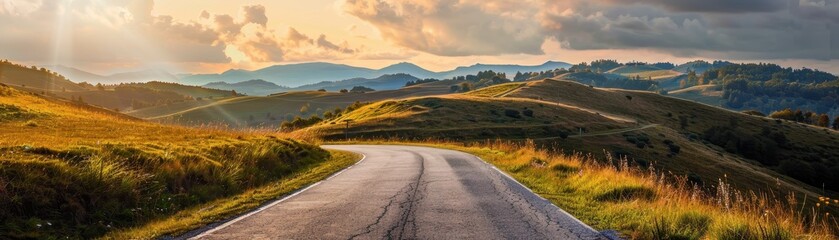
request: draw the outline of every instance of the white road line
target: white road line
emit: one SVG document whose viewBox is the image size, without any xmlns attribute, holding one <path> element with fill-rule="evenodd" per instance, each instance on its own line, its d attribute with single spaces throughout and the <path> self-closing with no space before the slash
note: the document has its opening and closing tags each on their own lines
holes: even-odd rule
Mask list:
<svg viewBox="0 0 839 240">
<path fill-rule="evenodd" d="M 481 158 L 474 155 L 478 160 L 488 165 L 492 168 L 497 171 L 510 180 L 511 180 L 532 193 L 538 197 L 544 200 L 553 206 L 560 211 L 560 213 L 571 219 L 581 225 L 595 232 L 600 232 L 595 229 L 587 224 L 586 224 L 572 215 L 561 208 L 557 206 L 547 199 L 537 194 L 531 189 L 518 181 L 511 176 L 506 173 L 495 166 L 485 161 Z M 472 154 L 467 153 L 467 154 L 472 155 Z"/>
<path fill-rule="evenodd" d="M 225 228 L 235 223 L 267 209 L 285 201 L 306 191 L 312 188 L 341 174 L 347 170 L 359 164 L 365 160 L 367 156 L 363 154 L 360 154 L 363 156 L 361 160 L 354 164 L 334 174 L 323 180 L 313 184 L 305 188 L 283 198 L 268 204 L 255 210 L 229 221 L 217 227 L 204 232 L 196 236 L 188 239 L 199 239 L 220 230 Z"/>
</svg>

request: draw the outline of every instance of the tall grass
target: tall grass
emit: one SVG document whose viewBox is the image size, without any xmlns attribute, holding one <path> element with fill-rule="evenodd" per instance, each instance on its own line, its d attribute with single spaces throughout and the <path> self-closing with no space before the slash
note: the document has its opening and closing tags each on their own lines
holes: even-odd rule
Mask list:
<svg viewBox="0 0 839 240">
<path fill-rule="evenodd" d="M 238 142 L 189 148 L 181 147 L 163 147 L 159 149 L 142 148 L 132 145 L 107 144 L 91 147 L 77 147 L 66 149 L 52 149 L 44 147 L 16 146 L 0 149 L 10 157 L 18 159 L 0 160 L 0 207 L 5 210 L 0 213 L 0 238 L 41 238 L 59 236 L 86 238 L 95 237 L 115 229 L 129 227 L 199 204 L 238 193 L 275 181 L 328 159 L 329 153 L 315 146 L 288 140 L 265 138 Z"/>
<path fill-rule="evenodd" d="M 590 155 L 561 153 L 538 148 L 531 142 L 490 141 L 471 143 L 433 141 L 400 143 L 448 148 L 474 154 L 505 171 L 534 191 L 588 224 L 598 229 L 616 229 L 626 237 L 634 239 L 782 239 L 835 239 L 838 226 L 835 218 L 821 207 L 805 204 L 801 196 L 740 191 L 730 186 L 725 179 L 720 179 L 713 187 L 703 188 L 689 181 L 686 177 L 660 171 L 653 166 L 642 168 L 631 165 L 627 159 L 598 159 Z"/>
</svg>

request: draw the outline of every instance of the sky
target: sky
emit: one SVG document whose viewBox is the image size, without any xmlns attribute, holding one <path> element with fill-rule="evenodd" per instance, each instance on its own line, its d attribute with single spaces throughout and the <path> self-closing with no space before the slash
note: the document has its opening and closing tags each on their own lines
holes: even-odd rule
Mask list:
<svg viewBox="0 0 839 240">
<path fill-rule="evenodd" d="M 770 62 L 792 67 L 806 67 L 839 73 L 839 0 L 457 0 L 285 0 L 245 1 L 211 0 L 192 1 L 170 0 L 0 0 L 0 58 L 31 65 L 65 65 L 101 74 L 147 69 L 160 69 L 176 73 L 216 73 L 231 69 L 256 69 L 272 65 L 318 61 L 377 68 L 400 62 L 410 62 L 431 70 L 440 71 L 477 63 L 537 65 L 549 60 L 576 63 L 601 59 L 654 62 L 668 61 L 678 63 L 696 60 L 729 60 L 739 62 Z"/>
</svg>

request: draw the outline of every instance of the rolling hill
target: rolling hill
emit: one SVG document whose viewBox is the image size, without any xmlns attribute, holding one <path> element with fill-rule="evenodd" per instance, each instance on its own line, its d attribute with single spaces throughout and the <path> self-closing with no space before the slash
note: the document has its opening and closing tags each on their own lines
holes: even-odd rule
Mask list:
<svg viewBox="0 0 839 240">
<path fill-rule="evenodd" d="M 232 91 L 221 90 L 180 84 L 154 81 L 142 83 L 133 83 L 113 85 L 99 85 L 95 86 L 88 83 L 75 83 L 63 76 L 46 69 L 30 67 L 4 62 L 0 64 L 0 82 L 16 88 L 22 90 L 47 96 L 58 97 L 71 101 L 90 104 L 109 109 L 121 111 L 128 110 L 134 110 L 146 107 L 171 104 L 188 101 L 195 101 L 201 98 L 219 98 L 235 96 L 236 94 Z"/>
<path fill-rule="evenodd" d="M 214 82 L 203 85 L 203 87 L 218 89 L 228 90 L 232 90 L 241 93 L 254 96 L 263 96 L 286 91 L 290 88 L 277 85 L 271 82 L 259 79 L 245 81 L 233 83 L 219 82 Z"/>
<path fill-rule="evenodd" d="M 395 90 L 404 87 L 408 81 L 415 81 L 420 79 L 411 75 L 402 73 L 398 74 L 391 74 L 379 76 L 379 77 L 370 79 L 366 78 L 355 78 L 332 82 L 328 81 L 315 84 L 305 85 L 291 89 L 294 90 L 315 90 L 324 89 L 330 91 L 337 91 L 343 89 L 351 89 L 356 86 L 362 86 L 378 90 Z"/>
<path fill-rule="evenodd" d="M 29 67 L 3 61 L 5 62 L 0 62 L 0 83 L 16 87 L 30 88 L 36 91 L 68 91 L 72 92 L 79 91 L 87 91 L 88 89 L 69 80 L 67 78 L 49 71 L 43 68 Z"/>
<path fill-rule="evenodd" d="M 161 125 L 88 105 L 22 91 L 0 84 L 0 194 L 0 239 L 53 239 L 57 238 L 86 239 L 97 238 L 110 231 L 137 227 L 149 222 L 167 218 L 183 210 L 196 207 L 306 172 L 328 161 L 329 153 L 315 146 L 291 140 L 284 140 L 259 134 Z"/>
<path fill-rule="evenodd" d="M 131 112 L 130 114 L 156 121 L 189 125 L 214 124 L 222 124 L 236 128 L 249 127 L 263 127 L 276 128 L 282 121 L 291 120 L 296 116 L 305 116 L 318 115 L 336 108 L 344 108 L 356 102 L 369 102 L 389 99 L 446 94 L 451 91 L 450 86 L 456 83 L 449 81 L 442 81 L 417 85 L 396 90 L 388 90 L 363 93 L 347 93 L 312 91 L 300 91 L 274 94 L 269 96 L 246 96 L 230 98 L 222 100 L 204 100 L 199 104 L 188 103 L 163 105 Z M 305 107 L 306 111 L 300 111 Z"/>
<path fill-rule="evenodd" d="M 684 73 L 687 73 L 694 70 L 697 74 L 701 74 L 709 70 L 710 70 L 726 66 L 732 63 L 724 61 L 718 61 L 710 62 L 698 60 L 697 61 L 693 61 L 676 66 L 673 70 Z"/>
<path fill-rule="evenodd" d="M 59 65 L 54 65 L 45 67 L 76 82 L 87 82 L 93 84 L 101 83 L 102 84 L 110 84 L 146 82 L 155 81 L 170 82 L 174 82 L 178 80 L 178 77 L 165 71 L 159 70 L 147 70 L 128 72 L 118 73 L 107 75 L 102 75 L 89 72 L 76 68 Z"/>
<path fill-rule="evenodd" d="M 476 141 L 496 139 L 518 140 L 531 139 L 541 145 L 555 149 L 571 149 L 604 157 L 604 151 L 616 158 L 627 157 L 640 167 L 653 166 L 657 169 L 687 176 L 695 182 L 710 188 L 720 179 L 725 179 L 738 188 L 756 191 L 771 191 L 782 195 L 792 191 L 801 196 L 838 196 L 835 179 L 831 173 L 839 171 L 839 153 L 834 150 L 839 144 L 839 132 L 795 123 L 753 116 L 649 92 L 595 88 L 564 80 L 528 81 L 525 86 L 510 88 L 506 84 L 479 90 L 485 92 L 497 87 L 506 94 L 493 96 L 482 94 L 450 95 L 390 100 L 374 103 L 307 129 L 329 139 L 343 139 L 344 131 L 343 120 L 353 120 L 348 134 L 353 138 L 373 139 L 388 138 L 411 139 L 441 138 L 462 141 Z M 826 182 L 829 192 L 821 192 L 821 182 Z"/>
</svg>

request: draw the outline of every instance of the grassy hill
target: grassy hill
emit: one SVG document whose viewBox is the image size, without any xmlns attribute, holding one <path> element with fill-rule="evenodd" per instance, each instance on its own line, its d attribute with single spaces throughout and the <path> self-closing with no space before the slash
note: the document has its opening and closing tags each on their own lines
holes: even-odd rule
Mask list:
<svg viewBox="0 0 839 240">
<path fill-rule="evenodd" d="M 344 108 L 356 102 L 370 102 L 388 99 L 445 94 L 450 92 L 450 81 L 443 81 L 433 83 L 417 85 L 396 90 L 379 91 L 364 93 L 349 93 L 310 91 L 289 92 L 264 97 L 258 96 L 245 96 L 216 101 L 209 101 L 205 100 L 200 104 L 173 104 L 166 106 L 159 106 L 129 113 L 135 116 L 142 117 L 158 121 L 190 125 L 213 124 L 222 124 L 235 127 L 276 127 L 283 121 L 290 120 L 299 115 L 304 117 L 319 114 L 339 108 Z"/>
<path fill-rule="evenodd" d="M 150 82 L 142 83 L 120 84 L 127 86 L 134 86 L 158 91 L 171 92 L 181 95 L 196 98 L 221 97 L 228 97 L 237 95 L 235 91 L 227 90 L 223 90 L 198 86 L 192 86 L 175 83 L 152 81 Z"/>
<path fill-rule="evenodd" d="M 651 65 L 625 65 L 627 66 L 623 66 L 609 70 L 608 73 L 619 74 L 623 75 L 624 74 L 635 74 L 643 72 L 648 72 L 665 70 Z"/>
<path fill-rule="evenodd" d="M 232 90 L 249 95 L 258 96 L 263 96 L 277 93 L 289 90 L 289 88 L 278 85 L 274 83 L 259 79 L 255 79 L 246 81 L 234 83 L 220 82 L 214 82 L 203 85 L 204 87 L 217 89 Z"/>
<path fill-rule="evenodd" d="M 280 180 L 322 164 L 329 158 L 329 153 L 314 146 L 290 140 L 283 140 L 254 133 L 235 132 L 207 129 L 195 129 L 159 125 L 99 108 L 51 97 L 25 92 L 0 84 L 0 194 L 0 238 L 94 238 L 113 230 L 143 225 L 209 202 L 239 194 L 247 190 Z M 213 210 L 200 221 L 211 221 L 225 216 L 215 216 L 217 210 Z M 151 237 L 172 231 L 172 227 L 158 230 Z M 194 219 L 182 217 L 180 223 L 195 224 Z M 202 206 L 201 209 L 215 209 L 215 206 Z M 225 210 L 228 215 L 237 213 L 232 210 Z"/>
<path fill-rule="evenodd" d="M 64 77 L 42 68 L 28 67 L 4 61 L 0 63 L 0 83 L 17 87 L 29 88 L 35 91 L 69 91 L 73 92 L 78 91 L 84 91 L 89 90 L 82 86 L 70 81 Z"/>
<path fill-rule="evenodd" d="M 169 105 L 193 105 L 203 103 L 202 99 L 209 98 L 224 98 L 238 95 L 233 91 L 214 89 L 210 88 L 155 81 L 144 83 L 131 83 L 115 85 L 99 85 L 95 86 L 87 83 L 75 83 L 66 78 L 47 69 L 28 67 L 4 61 L 0 63 L 0 82 L 24 91 L 30 92 L 53 97 L 57 97 L 77 102 L 89 104 L 117 111 L 134 111 L 144 108 L 158 106 L 162 108 L 169 108 Z"/>
<path fill-rule="evenodd" d="M 834 150 L 839 144 L 839 133 L 829 130 L 753 116 L 648 92 L 595 88 L 568 81 L 543 80 L 530 82 L 524 86 L 511 89 L 510 85 L 500 85 L 463 95 L 452 95 L 383 101 L 369 105 L 307 130 L 330 139 L 342 139 L 344 132 L 343 120 L 353 119 L 348 135 L 353 138 L 372 139 L 394 137 L 412 139 L 439 138 L 462 140 L 476 140 L 503 139 L 518 140 L 531 139 L 546 147 L 591 153 L 605 158 L 604 149 L 612 157 L 626 157 L 632 159 L 635 165 L 643 167 L 654 166 L 658 169 L 690 177 L 692 181 L 709 187 L 722 178 L 738 188 L 756 191 L 771 191 L 782 194 L 794 191 L 799 196 L 837 196 L 835 180 L 830 172 L 839 172 L 839 152 Z M 508 92 L 500 97 L 485 92 Z M 818 182 L 825 182 L 827 191 L 823 192 Z M 532 111 L 533 118 L 524 114 L 525 109 Z M 507 110 L 518 111 L 520 115 L 513 113 L 506 115 Z"/>
<path fill-rule="evenodd" d="M 698 102 L 714 106 L 718 106 L 723 107 L 726 101 L 722 98 L 723 92 L 719 85 L 700 85 L 669 92 L 668 95 L 684 99 Z"/>
</svg>

